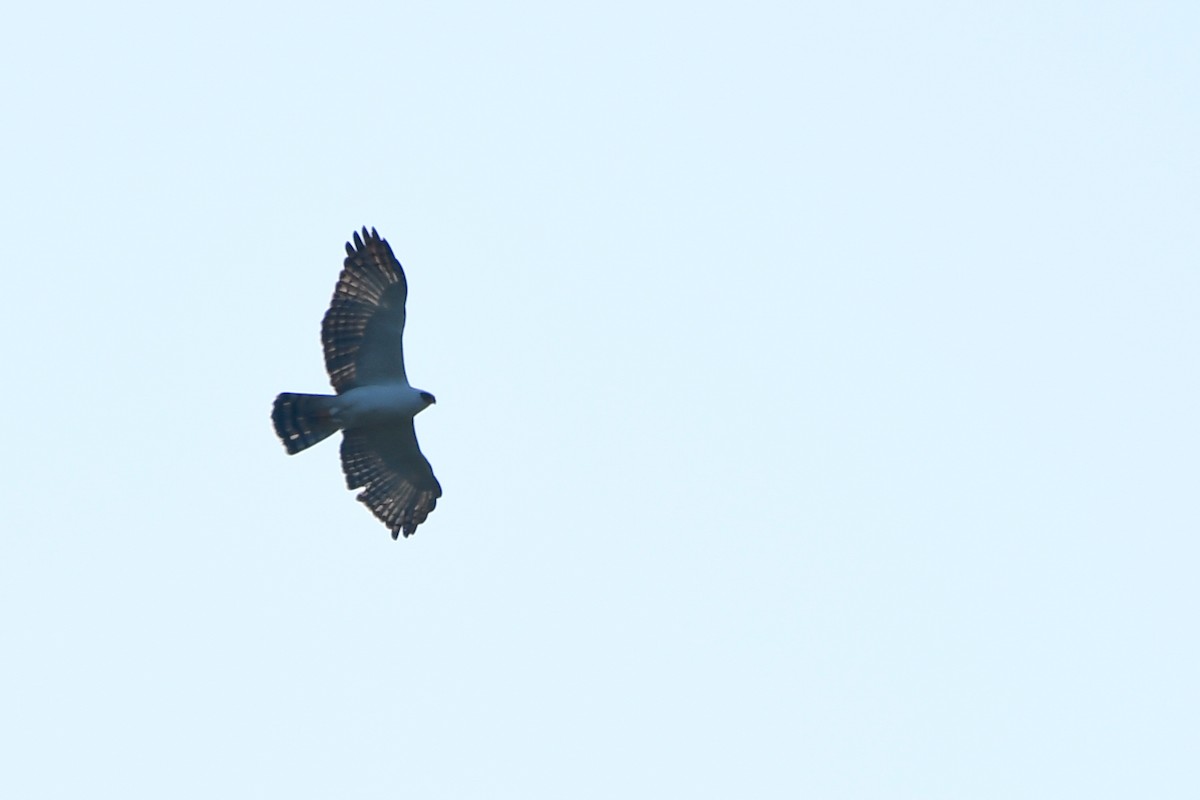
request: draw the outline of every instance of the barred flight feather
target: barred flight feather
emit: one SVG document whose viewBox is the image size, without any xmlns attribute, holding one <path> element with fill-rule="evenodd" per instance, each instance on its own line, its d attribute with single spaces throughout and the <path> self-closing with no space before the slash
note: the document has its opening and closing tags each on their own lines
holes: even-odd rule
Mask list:
<svg viewBox="0 0 1200 800">
<path fill-rule="evenodd" d="M 427 461 L 420 453 L 414 430 L 411 426 L 385 429 L 358 429 L 345 431 L 341 448 L 341 456 L 348 489 L 364 488 L 356 498 L 368 507 L 376 517 L 388 527 L 394 537 L 412 535 L 434 509 L 442 491 Z"/>
<path fill-rule="evenodd" d="M 289 454 L 295 454 L 312 446 L 330 436 L 338 430 L 338 425 L 330 415 L 330 396 L 290 393 L 281 393 L 276 399 L 273 407 L 272 418 L 276 432 Z"/>
<path fill-rule="evenodd" d="M 329 308 L 322 322 L 322 338 L 327 370 L 335 390 L 340 393 L 359 385 L 384 380 L 405 380 L 401 339 L 404 327 L 407 285 L 403 270 L 386 241 L 373 229 L 364 228 L 361 236 L 356 231 L 353 244 L 346 244 L 347 255 Z"/>
</svg>

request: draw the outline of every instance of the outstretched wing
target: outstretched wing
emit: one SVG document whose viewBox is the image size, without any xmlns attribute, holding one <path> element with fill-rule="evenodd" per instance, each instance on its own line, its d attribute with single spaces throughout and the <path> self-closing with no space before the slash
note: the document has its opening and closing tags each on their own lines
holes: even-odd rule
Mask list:
<svg viewBox="0 0 1200 800">
<path fill-rule="evenodd" d="M 406 537 L 412 534 L 434 508 L 442 490 L 427 460 L 420 451 L 413 424 L 410 420 L 405 423 L 374 427 L 357 428 L 345 431 L 341 449 L 342 464 L 349 489 L 365 488 L 357 497 L 389 528 L 394 539 L 402 533 Z"/>
<path fill-rule="evenodd" d="M 322 339 L 327 370 L 334 388 L 339 394 L 358 386 L 406 380 L 402 346 L 407 288 L 404 272 L 387 242 L 373 228 L 369 233 L 364 226 L 361 237 L 356 231 L 353 245 L 346 243 L 347 255 L 330 306 L 322 321 Z"/>
</svg>

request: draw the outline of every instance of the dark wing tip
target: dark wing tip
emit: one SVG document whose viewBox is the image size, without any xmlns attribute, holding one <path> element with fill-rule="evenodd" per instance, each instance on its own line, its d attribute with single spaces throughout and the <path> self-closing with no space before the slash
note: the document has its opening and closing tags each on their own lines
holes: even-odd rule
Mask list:
<svg viewBox="0 0 1200 800">
<path fill-rule="evenodd" d="M 369 229 L 365 226 L 360 231 L 353 232 L 353 245 L 348 241 L 346 245 L 347 255 L 353 255 L 358 250 L 364 249 L 364 243 L 369 244 L 377 242 L 383 244 L 387 244 L 373 227 Z"/>
</svg>

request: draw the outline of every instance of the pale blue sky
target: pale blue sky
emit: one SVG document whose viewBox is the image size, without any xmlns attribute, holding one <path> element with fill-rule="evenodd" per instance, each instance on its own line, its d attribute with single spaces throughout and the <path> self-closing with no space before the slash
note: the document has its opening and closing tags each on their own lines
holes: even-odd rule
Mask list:
<svg viewBox="0 0 1200 800">
<path fill-rule="evenodd" d="M 1200 464 L 1200 160 L 1200 7 L 1187 2 L 423 4 L 115 4 L 12 8 L 1 30 L 0 256 L 6 289 L 0 625 L 0 793 L 6 797 L 575 798 L 1193 798 L 1200 795 L 1200 647 L 1196 637 Z M 268 423 L 274 393 L 327 389 L 317 331 L 352 230 L 376 225 L 409 271 L 408 374 L 440 400 L 417 424 L 446 496 L 415 538 L 396 543 L 343 486 L 334 442 L 289 459 Z"/>
</svg>

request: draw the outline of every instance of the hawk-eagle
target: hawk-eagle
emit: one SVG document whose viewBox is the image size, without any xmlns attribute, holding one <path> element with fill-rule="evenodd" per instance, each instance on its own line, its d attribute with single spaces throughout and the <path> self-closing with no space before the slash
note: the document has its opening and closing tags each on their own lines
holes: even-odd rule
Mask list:
<svg viewBox="0 0 1200 800">
<path fill-rule="evenodd" d="M 393 538 L 412 535 L 433 509 L 442 490 L 418 444 L 413 421 L 415 415 L 437 401 L 431 393 L 410 387 L 405 371 L 402 346 L 407 288 L 405 274 L 386 240 L 364 227 L 346 246 L 347 255 L 328 310 L 323 319 L 321 332 L 326 368 L 337 395 L 283 393 L 276 396 L 272 416 L 275 430 L 289 454 L 296 454 L 342 429 L 341 461 L 349 489 L 364 488 L 358 497 L 390 530 Z"/>
</svg>

